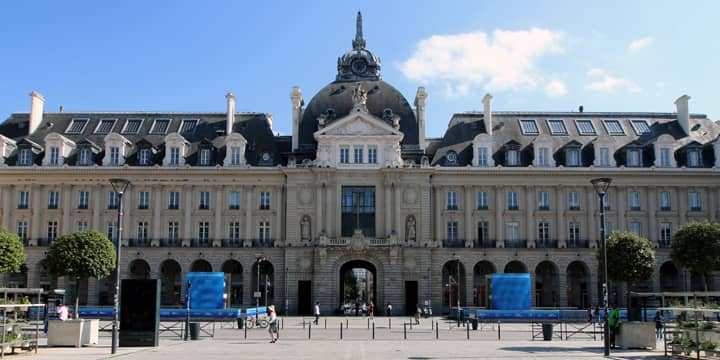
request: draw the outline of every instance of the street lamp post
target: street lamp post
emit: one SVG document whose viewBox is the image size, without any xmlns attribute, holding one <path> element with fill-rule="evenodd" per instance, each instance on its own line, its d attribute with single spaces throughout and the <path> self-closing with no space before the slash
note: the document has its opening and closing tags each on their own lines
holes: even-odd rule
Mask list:
<svg viewBox="0 0 720 360">
<path fill-rule="evenodd" d="M 603 296 L 604 322 L 604 355 L 609 357 L 610 351 L 608 317 L 608 268 L 606 240 L 605 225 L 605 212 L 604 199 L 608 189 L 612 181 L 610 178 L 598 178 L 591 180 L 591 182 L 600 199 L 600 221 L 602 248 L 603 270 L 603 286 L 602 284 Z"/>
<path fill-rule="evenodd" d="M 461 313 L 460 302 L 460 261 L 459 257 L 455 254 L 452 255 L 455 257 L 457 263 L 456 272 L 456 284 L 457 290 L 456 297 L 457 303 L 456 301 L 457 309 L 457 325 L 459 328 L 460 324 Z"/>
<path fill-rule="evenodd" d="M 255 294 L 254 293 L 256 300 L 256 316 L 255 323 L 258 324 L 259 316 L 259 307 L 260 293 L 261 295 L 260 288 L 260 271 L 261 263 L 265 260 L 265 256 L 261 255 L 257 258 L 257 290 Z"/>
<path fill-rule="evenodd" d="M 129 180 L 125 179 L 114 178 L 109 180 L 117 196 L 118 207 L 117 226 L 116 258 L 115 281 L 115 287 L 113 311 L 112 336 L 111 354 L 116 354 L 119 340 L 118 328 L 119 329 L 118 317 L 119 311 L 120 272 L 121 246 L 123 228 L 122 224 L 123 220 L 123 195 L 131 183 Z"/>
</svg>

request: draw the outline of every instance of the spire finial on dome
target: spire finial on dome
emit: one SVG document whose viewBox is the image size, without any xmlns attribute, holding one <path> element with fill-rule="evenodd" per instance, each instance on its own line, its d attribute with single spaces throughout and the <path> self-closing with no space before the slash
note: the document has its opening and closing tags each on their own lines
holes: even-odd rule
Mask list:
<svg viewBox="0 0 720 360">
<path fill-rule="evenodd" d="M 360 11 L 358 11 L 356 21 L 356 34 L 355 39 L 352 43 L 354 51 L 355 50 L 365 49 L 366 43 L 364 39 L 363 40 L 362 23 L 362 16 Z"/>
</svg>

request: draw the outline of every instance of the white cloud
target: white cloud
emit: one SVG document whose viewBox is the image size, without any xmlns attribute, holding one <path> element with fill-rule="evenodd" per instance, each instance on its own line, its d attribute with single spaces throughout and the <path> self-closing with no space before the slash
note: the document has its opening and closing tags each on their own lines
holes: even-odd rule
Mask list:
<svg viewBox="0 0 720 360">
<path fill-rule="evenodd" d="M 596 79 L 586 86 L 586 89 L 596 91 L 602 91 L 611 93 L 617 90 L 626 90 L 630 92 L 639 92 L 641 91 L 640 87 L 633 82 L 629 80 L 612 76 L 608 74 L 603 70 L 598 68 L 593 68 L 588 71 L 587 75 Z"/>
<path fill-rule="evenodd" d="M 472 87 L 483 86 L 485 91 L 528 88 L 535 88 L 541 79 L 535 68 L 538 58 L 544 55 L 563 52 L 564 33 L 543 29 L 533 28 L 526 31 L 512 31 L 496 30 L 490 35 L 483 32 L 478 32 L 449 35 L 434 35 L 419 42 L 414 54 L 408 59 L 397 66 L 408 79 L 419 81 L 434 82 L 445 84 L 447 95 L 460 95 L 469 93 Z"/>
<path fill-rule="evenodd" d="M 567 87 L 563 81 L 556 79 L 552 79 L 545 87 L 545 92 L 547 96 L 552 97 L 559 97 L 563 96 L 567 94 Z"/>
<path fill-rule="evenodd" d="M 656 38 L 652 37 L 645 37 L 638 39 L 634 40 L 629 44 L 628 49 L 629 51 L 633 52 L 647 47 L 653 44 Z"/>
</svg>

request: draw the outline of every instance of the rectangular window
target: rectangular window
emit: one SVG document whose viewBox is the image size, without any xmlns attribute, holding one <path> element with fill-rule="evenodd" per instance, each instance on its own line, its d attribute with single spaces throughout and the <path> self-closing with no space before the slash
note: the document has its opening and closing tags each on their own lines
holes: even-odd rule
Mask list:
<svg viewBox="0 0 720 360">
<path fill-rule="evenodd" d="M 479 147 L 478 150 L 478 166 L 487 166 L 489 165 L 488 158 L 488 148 L 486 147 Z"/>
<path fill-rule="evenodd" d="M 28 166 L 33 164 L 33 152 L 29 149 L 20 149 L 18 155 L 18 165 L 24 166 Z"/>
<path fill-rule="evenodd" d="M 567 129 L 563 120 L 547 120 L 547 124 L 550 131 L 552 135 L 567 135 L 568 133 Z"/>
<path fill-rule="evenodd" d="M 357 163 L 363 163 L 363 155 L 364 149 L 361 147 L 355 147 L 354 150 L 354 162 Z"/>
<path fill-rule="evenodd" d="M 88 166 L 93 164 L 93 153 L 90 149 L 84 148 L 79 151 L 78 156 L 77 163 L 75 164 L 82 166 Z"/>
<path fill-rule="evenodd" d="M 687 161 L 688 167 L 699 167 L 700 165 L 700 151 L 698 150 L 689 150 L 687 153 Z"/>
<path fill-rule="evenodd" d="M 520 166 L 520 154 L 518 150 L 507 150 L 507 165 L 510 166 Z"/>
<path fill-rule="evenodd" d="M 59 192 L 57 191 L 49 191 L 48 194 L 48 209 L 56 209 L 58 208 L 59 198 Z"/>
<path fill-rule="evenodd" d="M 650 127 L 647 121 L 643 120 L 631 120 L 631 124 L 635 132 L 638 136 L 648 133 L 650 133 Z"/>
<path fill-rule="evenodd" d="M 109 191 L 108 194 L 108 203 L 107 208 L 110 209 L 117 209 L 119 205 L 118 204 L 118 194 L 114 191 Z"/>
<path fill-rule="evenodd" d="M 181 127 L 180 125 L 179 133 L 183 134 L 184 133 L 189 133 L 194 132 L 198 123 L 198 119 L 183 119 L 182 122 Z"/>
<path fill-rule="evenodd" d="M 169 195 L 168 200 L 168 209 L 174 210 L 175 209 L 179 209 L 180 197 L 180 192 L 176 191 L 171 191 L 167 194 Z"/>
<path fill-rule="evenodd" d="M 510 242 L 515 242 L 519 240 L 519 223 L 517 222 L 508 222 L 506 225 L 506 240 Z"/>
<path fill-rule="evenodd" d="M 489 241 L 489 222 L 485 221 L 481 221 L 477 223 L 477 234 L 478 240 L 482 243 Z"/>
<path fill-rule="evenodd" d="M 521 128 L 522 133 L 525 135 L 537 135 L 539 134 L 539 130 L 537 124 L 535 120 L 527 119 L 529 120 L 519 120 Z"/>
<path fill-rule="evenodd" d="M 87 191 L 80 191 L 78 194 L 78 209 L 88 209 L 89 205 L 89 192 Z"/>
<path fill-rule="evenodd" d="M 357 230 L 362 231 L 363 235 L 367 237 L 371 237 L 375 236 L 375 187 L 350 187 L 342 186 L 341 207 L 341 236 L 346 237 L 352 236 Z"/>
<path fill-rule="evenodd" d="M 88 119 L 72 119 L 71 122 L 65 132 L 67 134 L 81 134 L 88 122 Z"/>
<path fill-rule="evenodd" d="M 689 192 L 689 199 L 690 211 L 700 211 L 702 210 L 701 197 L 701 193 L 692 191 L 693 192 Z"/>
<path fill-rule="evenodd" d="M 456 221 L 451 221 L 447 223 L 447 239 L 449 242 L 453 242 L 458 240 L 458 222 Z"/>
<path fill-rule="evenodd" d="M 50 150 L 50 160 L 49 162 L 51 166 L 55 166 L 59 165 L 59 148 L 57 147 L 51 147 Z"/>
<path fill-rule="evenodd" d="M 240 209 L 240 192 L 236 191 L 231 191 L 229 195 L 229 209 L 232 210 L 236 210 Z"/>
<path fill-rule="evenodd" d="M 623 128 L 619 120 L 604 120 L 603 123 L 608 134 L 611 135 L 624 135 L 625 133 Z"/>
<path fill-rule="evenodd" d="M 241 163 L 241 148 L 239 147 L 231 147 L 231 164 L 234 165 L 240 165 Z"/>
<path fill-rule="evenodd" d="M 228 228 L 228 239 L 233 240 L 239 240 L 240 238 L 240 222 L 230 222 Z"/>
<path fill-rule="evenodd" d="M 209 231 L 210 225 L 209 227 L 209 222 L 199 222 L 198 227 L 198 239 L 201 243 L 206 242 L 209 240 Z"/>
<path fill-rule="evenodd" d="M 576 243 L 580 241 L 580 223 L 574 222 L 570 222 L 569 225 L 569 238 L 568 238 L 571 243 Z"/>
<path fill-rule="evenodd" d="M 580 165 L 580 150 L 578 149 L 568 149 L 566 153 L 566 166 L 573 167 L 581 166 Z"/>
<path fill-rule="evenodd" d="M 88 225 L 88 221 L 84 220 L 78 220 L 76 223 L 76 227 L 77 231 L 88 231 L 89 227 Z"/>
<path fill-rule="evenodd" d="M 600 166 L 605 167 L 609 167 L 610 165 L 610 153 L 609 148 L 605 147 L 601 147 L 603 148 L 600 148 Z"/>
<path fill-rule="evenodd" d="M 488 208 L 488 192 L 486 191 L 478 191 L 477 194 L 477 209 L 480 210 L 487 210 Z"/>
<path fill-rule="evenodd" d="M 139 222 L 137 228 L 136 239 L 139 240 L 147 240 L 148 238 L 148 228 L 149 230 L 148 222 Z"/>
<path fill-rule="evenodd" d="M 209 149 L 201 149 L 200 152 L 200 165 L 202 166 L 206 166 L 210 165 L 211 155 L 211 150 Z"/>
<path fill-rule="evenodd" d="M 627 166 L 630 167 L 640 167 L 642 163 L 641 150 L 637 149 L 631 149 L 626 152 L 627 159 L 626 157 Z"/>
<path fill-rule="evenodd" d="M 210 192 L 206 191 L 201 191 L 199 194 L 200 198 L 199 199 L 199 209 L 206 210 L 210 208 Z"/>
<path fill-rule="evenodd" d="M 149 208 L 150 198 L 150 192 L 148 191 L 140 191 L 138 194 L 138 209 L 147 209 Z"/>
<path fill-rule="evenodd" d="M 594 126 L 591 120 L 575 120 L 576 127 L 580 135 L 595 135 L 597 134 Z"/>
<path fill-rule="evenodd" d="M 117 147 L 110 147 L 110 158 L 109 165 L 114 166 L 118 166 L 119 164 L 119 148 Z"/>
<path fill-rule="evenodd" d="M 268 191 L 261 191 L 260 194 L 260 210 L 269 210 L 270 208 L 270 192 Z"/>
<path fill-rule="evenodd" d="M 28 209 L 29 205 L 29 199 L 30 193 L 27 191 L 21 191 L 19 192 L 18 205 L 18 209 Z"/>
<path fill-rule="evenodd" d="M 632 191 L 628 193 L 628 198 L 629 208 L 630 210 L 637 211 L 641 210 L 640 199 L 640 192 L 636 191 Z"/>
<path fill-rule="evenodd" d="M 538 203 L 538 209 L 541 210 L 549 210 L 549 193 L 546 191 L 541 191 L 537 193 L 538 199 L 537 197 Z"/>
<path fill-rule="evenodd" d="M 447 194 L 447 210 L 456 210 L 458 209 L 457 198 L 457 192 L 455 191 L 448 191 Z"/>
<path fill-rule="evenodd" d="M 340 163 L 345 164 L 349 163 L 349 148 L 347 147 L 341 147 L 340 150 Z"/>
<path fill-rule="evenodd" d="M 641 231 L 641 223 L 639 222 L 631 222 L 630 221 L 628 230 L 638 236 L 642 236 Z"/>
<path fill-rule="evenodd" d="M 58 222 L 56 221 L 49 221 L 47 224 L 47 230 L 46 235 L 47 233 L 47 238 L 50 242 L 56 239 L 58 234 Z"/>
<path fill-rule="evenodd" d="M 261 221 L 259 224 L 258 231 L 258 235 L 259 235 L 258 239 L 262 242 L 266 242 L 270 240 L 270 223 L 266 221 Z"/>
<path fill-rule="evenodd" d="M 126 134 L 137 134 L 139 131 L 143 122 L 143 119 L 128 119 L 121 133 Z"/>
<path fill-rule="evenodd" d="M 116 242 L 117 240 L 117 222 L 107 222 L 107 229 L 106 234 L 108 238 L 109 239 Z"/>
<path fill-rule="evenodd" d="M 179 239 L 179 222 L 175 221 L 172 221 L 168 223 L 168 239 L 174 241 Z"/>
<path fill-rule="evenodd" d="M 538 161 L 537 166 L 549 166 L 549 149 L 544 147 L 543 147 L 538 150 Z"/>
<path fill-rule="evenodd" d="M 546 222 L 540 222 L 538 225 L 538 241 L 543 242 L 548 242 L 550 239 L 550 224 Z"/>
<path fill-rule="evenodd" d="M 368 163 L 375 164 L 377 163 L 377 148 L 375 147 L 368 147 Z"/>
<path fill-rule="evenodd" d="M 580 203 L 579 196 L 578 192 L 574 191 L 570 191 L 569 193 L 568 191 L 568 206 L 569 210 L 580 210 Z"/>
<path fill-rule="evenodd" d="M 111 132 L 117 120 L 115 119 L 101 119 L 94 132 L 96 134 L 107 134 Z"/>
<path fill-rule="evenodd" d="M 668 245 L 671 240 L 672 230 L 672 224 L 668 222 L 664 222 L 660 223 L 660 241 Z"/>
<path fill-rule="evenodd" d="M 151 165 L 152 159 L 152 153 L 151 149 L 145 148 L 144 149 L 140 149 L 139 154 L 139 164 L 142 165 Z"/>
<path fill-rule="evenodd" d="M 670 156 L 672 151 L 668 148 L 661 148 L 660 151 L 660 166 L 663 167 L 670 167 L 671 165 L 671 160 Z"/>
<path fill-rule="evenodd" d="M 166 134 L 171 120 L 169 119 L 156 119 L 153 124 L 150 130 L 150 134 Z"/>
<path fill-rule="evenodd" d="M 516 192 L 507 192 L 507 202 L 508 210 L 518 210 L 519 208 L 518 193 Z"/>
<path fill-rule="evenodd" d="M 659 193 L 659 197 L 660 209 L 662 211 L 670 211 L 671 209 L 671 204 L 670 193 L 665 191 Z"/>
<path fill-rule="evenodd" d="M 17 222 L 16 232 L 18 236 L 24 244 L 26 244 L 29 238 L 28 227 L 28 222 L 25 220 L 21 220 Z"/>
<path fill-rule="evenodd" d="M 180 149 L 177 147 L 171 147 L 169 157 L 170 155 L 169 165 L 179 165 Z"/>
</svg>

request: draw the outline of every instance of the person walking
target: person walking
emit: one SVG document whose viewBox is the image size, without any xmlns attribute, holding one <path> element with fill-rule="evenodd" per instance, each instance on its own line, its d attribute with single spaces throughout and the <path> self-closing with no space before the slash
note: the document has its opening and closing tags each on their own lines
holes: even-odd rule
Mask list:
<svg viewBox="0 0 720 360">
<path fill-rule="evenodd" d="M 369 314 L 368 312 L 370 319 L 374 319 L 374 313 L 375 307 L 373 302 L 371 301 L 369 305 Z"/>
<path fill-rule="evenodd" d="M 660 310 L 657 310 L 654 319 L 656 331 L 656 337 L 657 339 L 661 339 L 663 335 L 663 329 L 664 325 L 663 323 L 664 321 L 662 313 Z"/>
<path fill-rule="evenodd" d="M 270 305 L 269 307 L 268 305 L 268 311 L 269 317 L 268 322 L 269 326 L 268 327 L 268 331 L 271 335 L 271 339 L 270 343 L 276 343 L 277 339 L 278 330 L 277 323 L 277 318 L 274 305 Z"/>
<path fill-rule="evenodd" d="M 422 310 L 419 305 L 416 304 L 415 320 L 415 324 L 418 325 L 420 324 L 420 319 L 422 311 Z"/>
<path fill-rule="evenodd" d="M 389 318 L 390 317 L 392 316 L 392 304 L 390 303 L 388 303 L 386 309 L 386 314 Z"/>
<path fill-rule="evenodd" d="M 315 302 L 317 303 L 313 306 L 313 314 L 315 318 L 314 320 L 314 324 L 317 325 L 319 324 L 320 311 L 319 302 Z"/>
<path fill-rule="evenodd" d="M 613 304 L 610 312 L 608 316 L 608 323 L 610 335 L 610 346 L 615 349 L 615 341 L 616 337 L 619 333 L 621 324 L 620 313 L 615 304 Z"/>
</svg>

